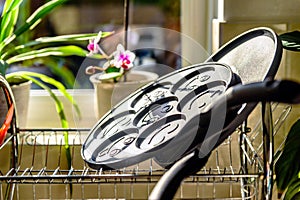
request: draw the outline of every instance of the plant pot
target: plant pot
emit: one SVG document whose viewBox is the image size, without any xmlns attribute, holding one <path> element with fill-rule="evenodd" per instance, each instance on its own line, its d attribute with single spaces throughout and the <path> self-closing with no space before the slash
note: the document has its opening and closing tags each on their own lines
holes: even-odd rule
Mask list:
<svg viewBox="0 0 300 200">
<path fill-rule="evenodd" d="M 18 126 L 21 127 L 26 127 L 28 110 L 29 100 L 30 91 L 31 85 L 31 81 L 26 81 L 26 82 L 18 84 L 19 85 L 12 85 L 11 88 L 15 99 L 16 105 L 17 114 Z M 4 120 L 8 109 L 5 97 L 3 92 L 1 89 L 0 94 L 0 111 L 1 109 L 0 119 L 1 125 Z"/>
<path fill-rule="evenodd" d="M 127 82 L 120 81 L 116 83 L 108 82 L 101 82 L 98 78 L 100 74 L 96 74 L 90 77 L 90 81 L 93 83 L 94 89 L 95 104 L 94 102 L 95 109 L 95 113 L 98 120 L 99 119 L 114 106 L 130 94 L 142 86 L 155 80 L 159 77 L 157 74 L 151 72 L 141 71 L 130 71 L 127 75 Z"/>
</svg>

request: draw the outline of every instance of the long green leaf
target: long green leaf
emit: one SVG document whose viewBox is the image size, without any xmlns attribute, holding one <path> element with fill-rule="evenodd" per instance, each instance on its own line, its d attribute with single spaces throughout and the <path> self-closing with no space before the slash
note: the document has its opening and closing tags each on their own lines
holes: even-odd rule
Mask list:
<svg viewBox="0 0 300 200">
<path fill-rule="evenodd" d="M 282 41 L 283 47 L 284 48 L 288 50 L 295 51 L 300 51 L 300 32 L 298 31 L 295 31 L 291 32 L 285 33 L 279 36 Z"/>
<path fill-rule="evenodd" d="M 23 1 L 24 0 L 6 0 L 4 6 L 3 5 L 2 17 L 8 13 L 12 10 L 13 10 L 17 8 L 18 8 Z"/>
<path fill-rule="evenodd" d="M 1 25 L 0 40 L 0 41 L 4 41 L 6 38 L 11 36 L 14 30 L 14 27 L 17 21 L 19 10 L 20 9 L 16 8 L 2 17 Z"/>
<path fill-rule="evenodd" d="M 60 42 L 65 42 L 82 41 L 86 41 L 92 39 L 98 35 L 98 33 L 89 33 L 87 34 L 74 34 L 64 35 L 52 37 L 41 37 L 35 40 L 37 42 L 45 43 Z M 104 38 L 109 36 L 113 34 L 113 32 L 102 32 L 102 34 L 101 38 Z"/>
<path fill-rule="evenodd" d="M 60 121 L 63 128 L 69 128 L 69 125 L 64 112 L 64 108 L 62 103 L 49 87 L 44 84 L 36 79 L 28 75 L 23 72 L 18 72 L 7 75 L 8 76 L 19 76 L 24 79 L 29 80 L 36 84 L 48 92 L 50 96 L 54 101 L 56 106 L 56 110 L 60 118 Z M 66 156 L 68 164 L 68 169 L 71 169 L 72 165 L 72 160 L 69 143 L 68 133 L 66 130 L 64 133 L 64 143 L 65 141 L 64 147 L 66 152 Z M 72 196 L 72 186 L 70 183 L 70 192 Z"/>
<path fill-rule="evenodd" d="M 68 124 L 65 113 L 64 112 L 64 108 L 62 103 L 49 87 L 44 84 L 36 79 L 33 78 L 24 73 L 22 73 L 16 72 L 18 73 L 16 74 L 25 79 L 30 80 L 34 83 L 36 84 L 48 92 L 50 96 L 55 102 L 57 112 L 59 115 L 61 122 L 61 124 L 63 128 L 67 128 L 69 127 Z M 16 75 L 15 73 L 14 75 Z"/>
<path fill-rule="evenodd" d="M 1 25 L 0 36 L 0 40 L 1 42 L 5 40 L 7 38 L 11 36 L 14 30 L 18 17 L 20 4 L 22 3 L 22 0 L 18 0 L 14 1 L 6 1 L 3 12 L 1 18 Z"/>
<path fill-rule="evenodd" d="M 58 89 L 69 101 L 74 107 L 80 118 L 81 116 L 81 115 L 79 107 L 77 103 L 74 99 L 67 91 L 65 87 L 58 81 L 57 81 L 54 79 L 43 74 L 35 73 L 36 72 L 23 71 L 19 71 L 7 75 L 7 79 L 8 78 L 15 76 L 19 76 L 21 77 L 25 76 L 38 78 L 45 83 L 51 84 L 52 85 Z"/>
<path fill-rule="evenodd" d="M 295 178 L 289 186 L 287 190 L 284 195 L 284 200 L 293 200 L 300 199 L 300 181 L 299 177 L 295 177 Z"/>
<path fill-rule="evenodd" d="M 0 73 L 2 76 L 6 76 L 5 75 L 6 70 L 9 66 L 6 61 L 0 59 Z"/>
<path fill-rule="evenodd" d="M 27 19 L 25 23 L 18 28 L 14 33 L 14 34 L 4 40 L 5 41 L 0 44 L 0 53 L 4 47 L 10 43 L 17 37 L 19 36 L 26 31 L 34 29 L 37 24 L 48 14 L 54 9 L 67 1 L 68 0 L 51 0 L 40 7 Z"/>
<path fill-rule="evenodd" d="M 279 158 L 277 162 L 275 164 L 275 170 L 277 187 L 279 191 L 283 191 L 288 187 L 291 182 L 298 174 L 300 170 L 300 164 L 299 160 L 300 150 L 299 143 L 300 145 L 300 119 L 294 123 L 289 132 L 286 139 L 282 153 Z"/>
<path fill-rule="evenodd" d="M 77 46 L 71 45 L 68 46 L 54 47 L 43 48 L 45 49 L 43 49 L 35 50 L 21 54 L 15 56 L 11 58 L 7 59 L 7 63 L 10 64 L 17 62 L 18 62 L 31 59 L 44 57 L 51 56 L 58 56 L 62 57 L 69 56 L 80 56 L 85 57 L 88 53 L 89 52 Z"/>
<path fill-rule="evenodd" d="M 16 27 L 19 27 L 27 20 L 31 13 L 31 4 L 32 0 L 23 0 L 22 4 L 20 6 L 20 10 Z M 24 44 L 30 41 L 32 38 L 34 34 L 34 32 L 32 31 L 27 31 L 22 34 L 18 36 L 16 43 L 19 44 Z M 8 49 L 5 50 L 5 51 L 6 52 Z"/>
<path fill-rule="evenodd" d="M 20 35 L 21 34 L 29 29 L 33 30 L 32 29 L 37 25 L 37 22 L 42 19 L 54 9 L 67 1 L 68 0 L 52 0 L 39 7 L 26 21 L 26 23 L 17 30 L 16 31 L 16 36 Z"/>
<path fill-rule="evenodd" d="M 2 55 L 1 56 L 2 59 L 5 59 L 10 55 L 16 52 L 16 51 L 24 49 L 30 47 L 36 47 L 39 45 L 50 45 L 54 43 L 56 44 L 59 43 L 72 43 L 76 42 L 87 41 L 92 39 L 98 35 L 94 33 L 90 33 L 88 34 L 76 34 L 64 35 L 52 37 L 45 37 L 37 38 L 36 40 L 28 42 L 28 43 L 17 46 L 10 49 Z M 104 38 L 112 34 L 114 32 L 103 32 L 102 34 L 102 38 Z"/>
<path fill-rule="evenodd" d="M 63 128 L 69 128 L 68 122 L 65 115 L 64 110 L 63 104 L 53 92 L 50 88 L 40 81 L 39 81 L 31 76 L 34 75 L 34 77 L 43 78 L 40 80 L 44 81 L 46 79 L 51 79 L 51 78 L 44 75 L 38 75 L 37 73 L 33 73 L 21 71 L 17 72 L 11 73 L 5 76 L 9 80 L 10 78 L 19 77 L 20 77 L 26 80 L 29 80 L 36 84 L 48 92 L 50 96 L 54 101 L 55 102 L 56 110 L 60 118 L 61 124 Z M 66 136 L 65 138 L 65 147 L 68 148 L 69 146 L 68 138 Z M 55 82 L 55 80 L 53 81 L 49 81 L 51 82 Z"/>
</svg>

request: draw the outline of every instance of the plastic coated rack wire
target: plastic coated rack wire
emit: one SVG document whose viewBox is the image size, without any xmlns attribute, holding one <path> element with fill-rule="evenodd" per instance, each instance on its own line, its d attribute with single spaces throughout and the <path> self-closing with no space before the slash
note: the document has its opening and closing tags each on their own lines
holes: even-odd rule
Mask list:
<svg viewBox="0 0 300 200">
<path fill-rule="evenodd" d="M 56 185 L 87 185 L 91 184 L 102 185 L 125 185 L 146 184 L 152 187 L 158 181 L 165 171 L 153 161 L 149 160 L 134 166 L 116 170 L 95 170 L 88 167 L 81 158 L 80 153 L 81 146 L 88 133 L 89 129 L 20 129 L 18 150 L 19 154 L 18 161 L 18 165 L 15 169 L 8 166 L 0 166 L 0 186 L 14 184 L 19 186 L 24 185 L 34 185 L 35 188 L 39 185 L 49 185 L 49 187 Z M 213 152 L 206 166 L 196 174 L 185 179 L 181 187 L 191 184 L 197 185 L 197 195 L 203 185 L 212 184 L 214 194 L 218 193 L 218 184 L 239 185 L 241 192 L 239 196 L 241 198 L 247 197 L 252 198 L 258 194 L 257 188 L 263 171 L 262 167 L 263 165 L 261 157 L 261 140 L 259 136 L 261 130 L 259 125 L 255 124 L 251 130 L 247 130 L 245 134 L 238 131 L 229 138 Z M 274 134 L 277 134 L 283 123 L 286 119 L 291 110 L 291 106 L 281 106 L 275 103 L 272 107 L 274 113 L 278 112 L 274 125 Z M 72 169 L 67 169 L 64 156 L 64 141 L 63 136 L 66 131 L 68 132 L 71 149 L 72 161 Z M 10 138 L 7 138 L 6 142 L 0 148 L 0 153 L 10 152 L 11 146 L 9 142 Z M 234 197 L 232 186 L 229 193 L 230 199 Z M 240 160 L 236 152 L 240 152 L 245 161 Z M 243 139 L 244 144 L 240 144 L 235 141 Z M 98 198 L 103 196 L 99 193 Z M 116 198 L 115 194 L 112 198 Z M 131 193 L 130 196 L 135 196 Z M 0 194 L 3 189 L 1 188 Z"/>
</svg>

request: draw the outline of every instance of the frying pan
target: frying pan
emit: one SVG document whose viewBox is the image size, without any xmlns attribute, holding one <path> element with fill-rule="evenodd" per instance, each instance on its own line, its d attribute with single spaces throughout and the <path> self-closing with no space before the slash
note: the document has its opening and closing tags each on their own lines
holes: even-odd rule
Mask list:
<svg viewBox="0 0 300 200">
<path fill-rule="evenodd" d="M 199 131 L 190 131 L 190 125 L 199 121 L 199 113 L 219 96 L 225 92 L 227 88 L 240 83 L 239 77 L 232 72 L 228 65 L 211 62 L 191 66 L 169 74 L 146 86 L 131 95 L 115 107 L 101 119 L 93 128 L 89 136 L 83 145 L 82 152 L 83 157 L 90 167 L 98 169 L 102 168 L 107 169 L 117 169 L 138 163 L 149 158 L 154 158 L 161 166 L 168 167 L 177 160 L 184 154 L 196 145 L 195 141 L 203 140 L 204 133 Z M 223 117 L 227 113 L 224 106 L 224 110 Z M 220 127 L 223 127 L 223 123 L 220 123 Z M 165 154 L 171 150 L 171 154 Z"/>
<path fill-rule="evenodd" d="M 236 129 L 247 117 L 254 108 L 258 102 L 250 102 L 242 106 L 229 107 L 225 104 L 216 112 L 209 112 L 205 115 L 200 115 L 229 88 L 238 84 L 247 84 L 255 82 L 261 82 L 267 79 L 273 79 L 277 71 L 282 56 L 282 48 L 277 36 L 270 28 L 257 28 L 243 33 L 226 44 L 204 63 L 191 66 L 166 75 L 133 93 L 109 111 L 91 130 L 89 135 L 83 145 L 81 153 L 83 158 L 90 167 L 97 169 L 117 169 L 129 166 L 153 157 L 157 163 L 163 167 L 168 168 L 181 158 L 196 149 L 197 145 L 209 140 L 208 146 L 202 145 L 201 158 L 206 159 L 213 148 Z M 215 115 L 222 116 L 219 120 L 214 120 Z M 218 137 L 211 136 L 222 130 Z"/>
</svg>

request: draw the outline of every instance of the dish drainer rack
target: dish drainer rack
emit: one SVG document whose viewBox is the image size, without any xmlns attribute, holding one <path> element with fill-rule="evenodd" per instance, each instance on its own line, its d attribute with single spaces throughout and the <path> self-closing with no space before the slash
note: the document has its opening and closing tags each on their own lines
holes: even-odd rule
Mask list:
<svg viewBox="0 0 300 200">
<path fill-rule="evenodd" d="M 68 199 L 72 198 L 77 199 L 147 199 L 152 189 L 165 171 L 151 159 L 137 165 L 117 170 L 92 170 L 82 160 L 80 152 L 81 146 L 87 136 L 89 129 L 52 129 L 17 129 L 17 142 L 13 136 L 8 137 L 0 149 L 0 199 Z M 177 199 L 261 199 L 264 177 L 263 142 L 261 120 L 256 121 L 260 115 L 256 108 L 247 121 L 230 137 L 212 153 L 206 166 L 196 174 L 186 178 L 179 188 L 175 197 Z M 275 139 L 279 138 L 275 145 L 275 149 L 280 149 L 283 142 L 284 135 L 281 130 L 291 110 L 291 105 L 272 104 L 273 122 Z M 69 142 L 71 147 L 72 167 L 68 169 L 64 151 L 64 143 L 63 134 L 67 131 L 69 135 Z"/>
</svg>

